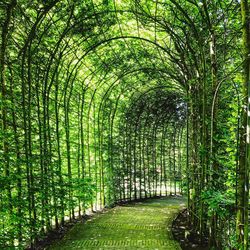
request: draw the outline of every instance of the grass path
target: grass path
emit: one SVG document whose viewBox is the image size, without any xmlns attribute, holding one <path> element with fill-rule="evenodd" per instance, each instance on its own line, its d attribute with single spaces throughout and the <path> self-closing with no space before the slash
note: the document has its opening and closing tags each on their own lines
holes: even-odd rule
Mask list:
<svg viewBox="0 0 250 250">
<path fill-rule="evenodd" d="M 181 198 L 164 198 L 160 199 L 152 199 L 141 202 L 136 202 L 116 207 L 105 212 L 94 216 L 89 220 L 84 223 L 78 223 L 67 233 L 63 239 L 50 247 L 49 250 L 69 250 L 80 249 L 99 250 L 103 249 L 128 250 L 140 249 L 161 250 L 165 249 L 170 250 L 181 249 L 178 243 L 172 237 L 171 229 L 172 221 L 177 213 L 184 207 L 185 200 Z"/>
</svg>

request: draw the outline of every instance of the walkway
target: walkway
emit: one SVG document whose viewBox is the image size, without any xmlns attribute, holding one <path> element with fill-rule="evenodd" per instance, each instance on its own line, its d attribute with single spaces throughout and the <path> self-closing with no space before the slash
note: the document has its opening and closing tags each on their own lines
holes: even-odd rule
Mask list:
<svg viewBox="0 0 250 250">
<path fill-rule="evenodd" d="M 178 211 L 184 207 L 185 201 L 181 198 L 163 198 L 161 199 L 153 199 L 142 202 L 137 202 L 115 207 L 101 214 L 96 215 L 85 223 L 80 223 L 73 227 L 63 239 L 55 245 L 49 248 L 49 250 L 68 250 L 79 249 L 98 250 L 111 249 L 120 250 L 131 249 L 170 250 L 181 249 L 178 243 L 173 240 L 171 229 L 172 220 L 178 212 Z"/>
</svg>

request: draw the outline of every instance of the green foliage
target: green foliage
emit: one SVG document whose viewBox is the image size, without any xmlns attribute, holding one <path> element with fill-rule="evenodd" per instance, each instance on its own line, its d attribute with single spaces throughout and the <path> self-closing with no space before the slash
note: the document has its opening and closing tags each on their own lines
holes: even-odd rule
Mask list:
<svg viewBox="0 0 250 250">
<path fill-rule="evenodd" d="M 223 218 L 227 218 L 235 204 L 234 199 L 233 201 L 233 196 L 225 195 L 227 194 L 223 193 L 220 191 L 213 190 L 211 189 L 212 190 L 207 190 L 202 192 L 201 198 L 203 199 L 204 204 L 206 204 L 208 209 L 208 215 L 211 216 L 215 214 L 218 214 L 219 217 L 223 219 Z"/>
<path fill-rule="evenodd" d="M 196 230 L 216 232 L 210 241 L 228 245 L 225 234 L 216 234 L 223 225 L 223 219 L 230 214 L 229 208 L 235 201 L 238 180 L 239 157 L 243 154 L 239 150 L 239 136 L 245 135 L 240 130 L 244 121 L 239 113 L 245 97 L 241 68 L 242 58 L 240 45 L 242 24 L 239 14 L 239 1 L 184 1 L 179 0 L 155 1 L 117 1 L 101 0 L 51 1 L 9 0 L 0 3 L 1 36 L 0 41 L 0 142 L 0 212 L 1 248 L 32 245 L 40 236 L 79 214 L 83 215 L 86 209 L 98 209 L 120 201 L 185 192 L 189 195 L 189 208 L 192 212 L 192 221 Z M 208 218 L 214 213 L 218 219 L 213 228 Z"/>
<path fill-rule="evenodd" d="M 74 197 L 85 203 L 84 204 L 85 208 L 88 208 L 89 206 L 93 201 L 95 197 L 95 194 L 97 190 L 97 188 L 95 184 L 91 178 L 85 177 L 87 178 L 76 178 L 72 180 L 73 182 Z"/>
</svg>

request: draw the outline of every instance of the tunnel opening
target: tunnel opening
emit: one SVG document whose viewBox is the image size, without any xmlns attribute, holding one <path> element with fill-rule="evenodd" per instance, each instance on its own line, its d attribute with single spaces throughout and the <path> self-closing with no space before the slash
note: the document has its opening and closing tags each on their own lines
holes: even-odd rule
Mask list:
<svg viewBox="0 0 250 250">
<path fill-rule="evenodd" d="M 184 180 L 186 164 L 186 130 L 186 106 L 181 96 L 161 87 L 156 87 L 140 94 L 134 95 L 130 105 L 124 113 L 121 126 L 119 128 L 120 147 L 116 147 L 121 157 L 120 161 L 114 168 L 118 190 L 115 191 L 119 196 L 118 200 L 125 200 L 140 199 L 150 197 L 175 194 L 173 195 L 181 194 L 183 189 L 187 188 L 187 184 Z"/>
</svg>

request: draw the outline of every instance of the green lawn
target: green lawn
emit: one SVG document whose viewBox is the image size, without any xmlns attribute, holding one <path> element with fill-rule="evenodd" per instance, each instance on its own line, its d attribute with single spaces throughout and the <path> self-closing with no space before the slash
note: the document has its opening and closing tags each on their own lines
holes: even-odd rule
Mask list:
<svg viewBox="0 0 250 250">
<path fill-rule="evenodd" d="M 151 249 L 167 249 L 172 250 L 177 249 L 181 249 L 178 243 L 173 240 L 171 229 L 172 220 L 181 208 L 182 209 L 185 205 L 185 200 L 182 198 L 163 198 L 161 199 L 153 199 L 142 202 L 137 202 L 115 207 L 101 214 L 96 215 L 84 223 L 79 223 L 68 232 L 63 239 L 50 247 L 49 250 L 60 250 L 65 249 L 69 250 L 78 249 L 117 249 Z"/>
</svg>

